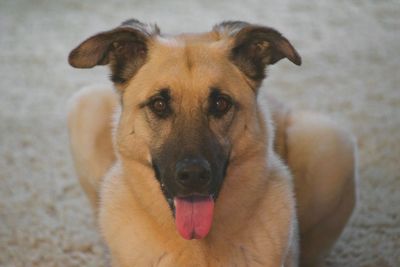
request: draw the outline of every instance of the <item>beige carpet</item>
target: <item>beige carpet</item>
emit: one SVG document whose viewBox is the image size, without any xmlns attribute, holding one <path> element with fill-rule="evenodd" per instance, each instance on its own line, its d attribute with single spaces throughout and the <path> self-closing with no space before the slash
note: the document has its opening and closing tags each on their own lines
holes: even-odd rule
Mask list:
<svg viewBox="0 0 400 267">
<path fill-rule="evenodd" d="M 290 39 L 303 57 L 304 64 L 299 68 L 286 61 L 270 68 L 270 77 L 264 87 L 296 107 L 315 110 L 329 114 L 352 129 L 358 138 L 360 165 L 360 200 L 356 214 L 328 260 L 329 266 L 400 266 L 400 1 L 297 1 L 281 0 L 271 1 L 253 0 L 236 2 L 208 0 L 194 2 L 186 1 L 102 1 L 2 0 L 0 4 L 0 256 L 0 266 L 106 266 L 106 254 L 95 228 L 89 205 L 80 188 L 75 177 L 68 148 L 65 119 L 66 101 L 79 87 L 95 82 L 107 83 L 107 71 L 104 67 L 93 70 L 75 70 L 68 66 L 66 60 L 69 50 L 91 34 L 111 27 L 130 17 L 158 23 L 164 32 L 197 31 L 209 30 L 214 23 L 228 18 L 247 20 L 276 27 Z"/>
</svg>

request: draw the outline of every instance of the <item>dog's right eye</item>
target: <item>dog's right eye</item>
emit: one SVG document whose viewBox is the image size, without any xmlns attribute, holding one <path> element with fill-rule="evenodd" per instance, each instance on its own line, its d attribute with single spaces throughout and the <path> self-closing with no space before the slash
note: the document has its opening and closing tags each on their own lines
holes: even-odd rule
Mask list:
<svg viewBox="0 0 400 267">
<path fill-rule="evenodd" d="M 153 112 L 160 117 L 164 118 L 168 116 L 170 112 L 169 106 L 167 100 L 161 97 L 158 97 L 154 99 L 148 104 Z"/>
<path fill-rule="evenodd" d="M 156 100 L 152 103 L 152 107 L 154 111 L 159 112 L 164 112 L 166 110 L 167 104 L 163 99 L 158 99 Z"/>
</svg>

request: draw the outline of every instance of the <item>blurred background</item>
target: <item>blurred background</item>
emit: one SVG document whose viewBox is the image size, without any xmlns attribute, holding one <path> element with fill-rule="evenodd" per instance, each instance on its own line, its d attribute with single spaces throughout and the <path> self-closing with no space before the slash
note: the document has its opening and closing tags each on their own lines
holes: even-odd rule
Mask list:
<svg viewBox="0 0 400 267">
<path fill-rule="evenodd" d="M 359 200 L 357 211 L 327 261 L 328 266 L 400 266 L 400 28 L 400 1 L 298 1 L 280 0 L 268 1 L 256 0 L 240 1 L 224 0 L 184 1 L 174 0 L 170 1 L 154 0 L 109 1 L 3 0 L 0 4 L 0 253 L 0 266 L 107 266 L 106 251 L 101 242 L 89 204 L 78 184 L 69 151 L 66 124 L 66 105 L 68 98 L 82 86 L 95 83 L 108 83 L 108 70 L 104 67 L 87 70 L 75 70 L 67 64 L 67 56 L 70 50 L 86 38 L 97 32 L 110 29 L 124 20 L 134 17 L 145 22 L 156 22 L 164 33 L 177 33 L 187 31 L 209 31 L 214 24 L 227 19 L 237 19 L 271 26 L 282 32 L 298 50 L 303 59 L 303 65 L 298 67 L 285 60 L 269 68 L 269 77 L 264 83 L 262 91 L 272 93 L 296 108 L 318 111 L 329 115 L 352 130 L 358 140 L 360 169 Z"/>
</svg>

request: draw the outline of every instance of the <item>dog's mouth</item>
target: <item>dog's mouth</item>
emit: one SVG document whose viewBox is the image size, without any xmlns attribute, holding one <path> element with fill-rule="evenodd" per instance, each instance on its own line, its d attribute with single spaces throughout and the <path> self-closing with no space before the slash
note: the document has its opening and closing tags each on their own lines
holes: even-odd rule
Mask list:
<svg viewBox="0 0 400 267">
<path fill-rule="evenodd" d="M 186 179 L 182 180 L 178 179 L 173 168 L 172 171 L 167 167 L 161 168 L 157 161 L 153 159 L 153 166 L 156 178 L 160 184 L 161 190 L 172 212 L 173 217 L 175 221 L 176 228 L 181 237 L 187 240 L 196 239 L 203 239 L 208 235 L 212 227 L 215 202 L 219 195 L 223 183 L 228 162 L 222 165 L 222 168 L 215 168 L 216 170 L 207 183 L 202 183 L 202 173 L 193 173 L 194 177 L 188 179 L 192 179 L 191 183 L 186 183 Z M 199 181 L 195 179 L 200 179 Z"/>
<path fill-rule="evenodd" d="M 212 223 L 213 222 L 214 206 L 217 196 L 217 194 L 183 194 L 185 195 L 179 194 L 172 197 L 170 193 L 166 188 L 165 184 L 161 183 L 161 189 L 172 212 L 175 222 L 176 228 L 181 237 L 187 240 L 196 239 L 201 239 L 207 236 L 211 229 Z"/>
<path fill-rule="evenodd" d="M 211 196 L 206 196 L 192 195 L 194 196 L 180 197 L 175 197 L 173 201 L 175 210 L 175 222 L 177 229 L 179 233 L 183 238 L 188 240 L 193 239 L 201 239 L 205 237 L 210 231 L 213 219 L 214 205 L 214 198 Z"/>
</svg>

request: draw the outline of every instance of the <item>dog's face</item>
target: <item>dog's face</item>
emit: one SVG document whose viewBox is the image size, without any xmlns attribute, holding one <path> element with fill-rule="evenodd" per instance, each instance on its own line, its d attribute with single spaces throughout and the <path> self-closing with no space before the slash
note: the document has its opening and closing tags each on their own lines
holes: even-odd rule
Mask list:
<svg viewBox="0 0 400 267">
<path fill-rule="evenodd" d="M 213 31 L 204 34 L 169 37 L 161 36 L 157 27 L 152 28 L 139 22 L 132 20 L 111 31 L 99 34 L 86 40 L 70 54 L 70 63 L 77 67 L 91 67 L 102 64 L 110 64 L 113 80 L 121 95 L 122 110 L 117 137 L 117 143 L 121 155 L 151 165 L 164 195 L 175 214 L 177 227 L 182 236 L 187 239 L 204 237 L 210 229 L 214 203 L 223 184 L 226 171 L 239 139 L 249 138 L 257 129 L 248 129 L 248 123 L 257 119 L 256 92 L 263 78 L 266 65 L 275 63 L 282 58 L 287 57 L 296 64 L 300 64 L 300 58 L 290 43 L 275 30 L 242 22 L 225 22 L 214 27 Z"/>
</svg>

